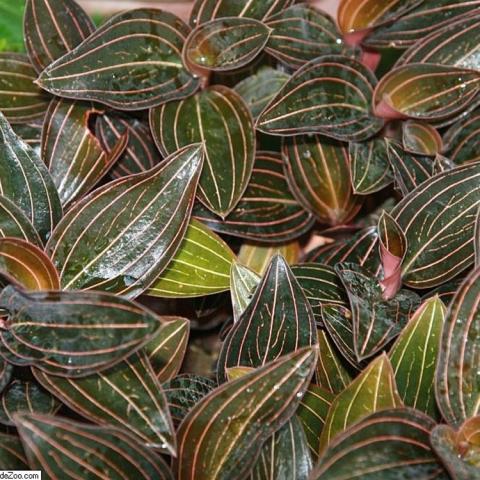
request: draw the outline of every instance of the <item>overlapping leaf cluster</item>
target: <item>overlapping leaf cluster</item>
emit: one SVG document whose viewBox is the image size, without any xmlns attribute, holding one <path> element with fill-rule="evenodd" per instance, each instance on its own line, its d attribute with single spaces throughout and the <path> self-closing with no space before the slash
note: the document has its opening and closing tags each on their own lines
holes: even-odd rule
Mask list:
<svg viewBox="0 0 480 480">
<path fill-rule="evenodd" d="M 156 8 L 132 10 L 115 16 L 98 28 L 74 0 L 27 0 L 24 21 L 26 54 L 0 53 L 0 420 L 0 469 L 41 469 L 45 478 L 225 480 L 299 479 L 480 479 L 480 459 L 480 0 L 341 0 L 337 21 L 309 5 L 287 0 L 196 0 L 189 23 Z"/>
</svg>

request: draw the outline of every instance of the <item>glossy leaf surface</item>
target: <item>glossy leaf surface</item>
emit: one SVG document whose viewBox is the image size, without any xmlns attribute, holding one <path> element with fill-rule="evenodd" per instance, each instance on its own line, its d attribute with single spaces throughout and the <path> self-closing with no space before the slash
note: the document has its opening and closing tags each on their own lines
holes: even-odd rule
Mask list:
<svg viewBox="0 0 480 480">
<path fill-rule="evenodd" d="M 9 468 L 15 470 L 28 470 L 29 468 L 22 444 L 18 436 L 2 433 L 0 433 L 0 465 L 5 468 Z"/>
<path fill-rule="evenodd" d="M 442 150 L 442 140 L 440 135 L 436 129 L 426 123 L 411 121 L 407 121 L 402 126 L 402 134 L 403 146 L 405 150 L 411 153 L 421 155 L 429 155 L 434 156 Z"/>
<path fill-rule="evenodd" d="M 237 262 L 232 265 L 230 281 L 230 288 L 232 300 L 232 305 L 234 317 L 234 321 L 238 321 L 250 302 L 253 295 L 261 279 L 259 275 L 247 267 Z"/>
<path fill-rule="evenodd" d="M 263 275 L 271 260 L 276 255 L 281 255 L 289 265 L 295 264 L 299 259 L 301 248 L 298 240 L 281 245 L 277 245 L 271 246 L 254 243 L 244 242 L 242 245 L 238 254 L 238 261 L 240 262 L 258 274 Z"/>
<path fill-rule="evenodd" d="M 444 144 L 444 153 L 454 162 L 459 165 L 466 163 L 480 161 L 480 110 L 475 110 L 469 115 L 460 119 L 451 126 L 445 133 L 443 138 Z"/>
</svg>

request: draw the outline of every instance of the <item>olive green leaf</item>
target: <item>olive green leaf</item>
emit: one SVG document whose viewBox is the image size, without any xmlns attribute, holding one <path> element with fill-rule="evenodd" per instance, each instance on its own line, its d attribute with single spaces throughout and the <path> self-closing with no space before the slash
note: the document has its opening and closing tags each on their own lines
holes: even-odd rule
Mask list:
<svg viewBox="0 0 480 480">
<path fill-rule="evenodd" d="M 404 404 L 438 418 L 438 410 L 436 403 L 434 387 L 435 383 L 435 370 L 439 353 L 439 343 L 446 312 L 445 306 L 438 297 L 432 297 L 422 304 L 409 321 L 394 344 L 389 354 L 394 373 L 399 394 Z"/>
<path fill-rule="evenodd" d="M 351 142 L 349 145 L 349 154 L 351 161 L 351 180 L 354 193 L 358 195 L 368 195 L 381 190 L 392 183 L 393 179 L 393 175 L 387 155 L 387 145 L 385 139 L 381 137 L 376 137 L 365 142 Z"/>
<path fill-rule="evenodd" d="M 143 443 L 152 448 L 159 449 L 174 455 L 176 449 L 173 425 L 170 417 L 166 398 L 145 353 L 139 352 L 127 358 L 113 367 L 82 378 L 66 378 L 48 374 L 37 369 L 33 369 L 34 375 L 41 385 L 77 413 L 100 425 L 115 426 L 128 430 L 136 435 Z"/>
<path fill-rule="evenodd" d="M 84 10 L 73 0 L 27 0 L 24 18 L 25 45 L 31 61 L 37 71 L 40 72 L 51 63 L 73 49 L 94 32 L 95 26 Z"/>
<path fill-rule="evenodd" d="M 246 474 L 253 466 L 260 452 L 260 448 L 269 437 L 289 420 L 297 408 L 300 400 L 311 379 L 317 357 L 315 348 L 308 347 L 286 355 L 236 380 L 220 386 L 197 403 L 182 422 L 177 432 L 178 446 L 178 457 L 173 461 L 178 480 L 213 480 L 222 479 L 237 480 L 244 479 Z"/>
<path fill-rule="evenodd" d="M 354 195 L 350 182 L 346 181 L 350 173 L 350 162 L 349 153 L 346 145 L 317 135 L 313 136 L 297 136 L 284 140 L 283 147 L 283 156 L 286 162 L 286 167 L 287 180 L 296 199 L 322 223 L 335 226 L 345 224 L 359 212 L 364 198 Z"/>
<path fill-rule="evenodd" d="M 174 378 L 178 373 L 182 365 L 188 343 L 190 328 L 190 322 L 186 319 L 178 317 L 162 317 L 166 322 L 144 347 L 146 353 L 158 380 L 162 383 Z"/>
<path fill-rule="evenodd" d="M 408 152 L 419 155 L 427 155 L 434 156 L 442 151 L 442 138 L 436 129 L 427 123 L 410 120 L 402 123 L 402 140 L 404 149 Z"/>
<path fill-rule="evenodd" d="M 33 292 L 25 293 L 12 286 L 7 286 L 0 294 L 0 307 L 7 309 L 9 316 L 2 322 L 0 354 L 11 363 L 18 365 L 33 365 L 48 373 L 69 377 L 78 377 L 88 375 L 114 365 L 142 346 L 161 327 L 160 318 L 140 305 L 113 295 L 97 292 Z"/>
<path fill-rule="evenodd" d="M 0 391 L 1 393 L 10 382 L 12 376 L 13 370 L 13 365 L 12 365 L 6 361 L 3 357 L 0 357 Z"/>
<path fill-rule="evenodd" d="M 150 296 L 161 297 L 196 297 L 220 293 L 230 288 L 230 272 L 235 256 L 228 245 L 217 235 L 201 222 L 191 219 L 182 243 L 166 269 L 155 281 L 146 293 Z"/>
<path fill-rule="evenodd" d="M 406 48 L 414 44 L 432 32 L 438 32 L 444 26 L 451 22 L 457 17 L 473 12 L 480 6 L 480 1 L 476 0 L 459 1 L 457 0 L 424 0 L 416 3 L 415 8 L 405 11 L 403 15 L 394 22 L 390 22 L 383 25 L 378 28 L 364 40 L 363 44 L 368 47 L 379 48 Z M 398 2 L 399 5 L 408 2 Z M 353 4 L 355 0 L 351 0 Z"/>
<path fill-rule="evenodd" d="M 335 436 L 344 431 L 350 426 L 372 413 L 382 410 L 403 406 L 396 388 L 394 374 L 389 360 L 386 354 L 382 354 L 370 363 L 367 368 L 360 373 L 347 388 L 334 399 L 325 422 L 320 441 L 320 451 L 324 451 Z"/>
<path fill-rule="evenodd" d="M 269 480 L 273 478 L 280 480 L 285 479 L 308 480 L 310 472 L 313 468 L 313 464 L 303 427 L 298 418 L 294 416 L 286 424 L 272 435 L 263 445 L 261 451 L 260 456 L 252 470 L 249 480 Z"/>
<path fill-rule="evenodd" d="M 444 148 L 443 152 L 455 163 L 459 165 L 480 160 L 480 110 L 475 110 L 468 115 L 462 117 L 449 128 L 445 133 L 443 137 Z"/>
<path fill-rule="evenodd" d="M 28 290 L 60 290 L 60 282 L 58 273 L 51 261 L 44 251 L 35 245 L 19 238 L 10 237 L 0 238 L 0 272 L 8 277 L 13 279 Z"/>
<path fill-rule="evenodd" d="M 428 121 L 443 120 L 458 114 L 471 105 L 480 90 L 480 73 L 471 70 L 442 65 L 423 63 L 413 63 L 395 68 L 383 77 L 376 87 L 373 99 L 374 111 L 377 116 L 387 119 L 398 119 L 411 118 Z"/>
<path fill-rule="evenodd" d="M 318 330 L 319 352 L 319 358 L 315 375 L 316 381 L 323 389 L 333 394 L 339 394 L 349 385 L 352 379 L 351 375 L 343 364 L 341 359 L 324 330 Z"/>
<path fill-rule="evenodd" d="M 15 470 L 30 470 L 20 438 L 14 435 L 0 433 L 0 464 L 3 468 L 7 468 Z"/>
<path fill-rule="evenodd" d="M 377 82 L 372 72 L 356 60 L 340 55 L 328 55 L 312 61 L 294 73 L 292 77 L 266 108 L 257 122 L 257 130 L 274 135 L 298 135 L 304 133 L 317 133 L 345 141 L 362 141 L 372 136 L 382 128 L 383 122 L 371 114 L 371 103 L 375 86 Z"/>
<path fill-rule="evenodd" d="M 262 21 L 287 7 L 293 3 L 293 0 L 237 0 L 233 1 L 225 0 L 196 0 L 191 13 L 190 22 L 191 26 L 200 25 L 212 19 L 229 17 L 252 18 Z"/>
<path fill-rule="evenodd" d="M 178 426 L 192 408 L 205 396 L 215 389 L 217 385 L 214 381 L 208 378 L 190 374 L 184 374 L 176 377 L 162 384 L 163 389 L 167 399 L 171 416 L 175 425 Z"/>
<path fill-rule="evenodd" d="M 468 420 L 462 425 L 458 431 L 446 425 L 438 425 L 432 430 L 430 438 L 431 444 L 435 452 L 439 457 L 452 478 L 456 480 L 480 480 L 480 463 L 479 459 L 480 449 L 480 417 L 476 416 Z"/>
<path fill-rule="evenodd" d="M 14 419 L 31 468 L 47 472 L 50 480 L 60 480 L 89 477 L 94 478 L 108 478 L 112 480 L 127 478 L 142 480 L 173 480 L 173 475 L 163 459 L 149 448 L 143 445 L 132 435 L 120 429 L 109 427 L 98 427 L 75 422 L 65 418 L 34 414 L 17 414 Z"/>
<path fill-rule="evenodd" d="M 382 286 L 366 269 L 355 264 L 343 263 L 337 264 L 335 268 L 348 294 L 352 312 L 353 340 L 357 361 L 360 362 L 378 353 L 394 338 L 399 334 L 408 321 L 410 316 L 420 304 L 420 299 L 417 294 L 408 290 L 400 290 L 396 295 L 389 299 L 384 299 L 384 290 Z"/>
<path fill-rule="evenodd" d="M 27 55 L 11 53 L 0 53 L 0 111 L 11 123 L 23 123 L 41 119 L 48 107 L 50 97 L 37 86 L 33 83 L 37 75 L 29 60 Z"/>
<path fill-rule="evenodd" d="M 408 248 L 402 267 L 402 276 L 404 284 L 414 288 L 426 289 L 435 287 L 453 278 L 472 264 L 474 260 L 474 247 L 473 242 L 475 218 L 480 200 L 480 190 L 478 182 L 480 175 L 480 162 L 457 167 L 440 173 L 425 181 L 396 205 L 391 214 L 405 234 L 408 244 Z"/>
<path fill-rule="evenodd" d="M 54 414 L 60 408 L 60 402 L 47 391 L 43 390 L 36 382 L 14 379 L 2 393 L 0 400 L 0 423 L 10 426 L 14 426 L 13 416 L 17 413 L 23 412 L 32 413 Z"/>
<path fill-rule="evenodd" d="M 190 29 L 176 16 L 168 12 L 152 8 L 130 10 L 112 17 L 77 47 L 48 66 L 41 74 L 37 82 L 43 88 L 56 95 L 69 98 L 96 101 L 121 110 L 139 110 L 155 106 L 167 101 L 184 98 L 194 93 L 198 86 L 198 81 L 183 67 L 181 49 Z"/>
<path fill-rule="evenodd" d="M 238 367 L 234 367 L 228 368 L 226 370 L 227 381 L 232 381 L 237 379 L 249 373 L 253 372 L 256 369 L 252 367 L 236 366 Z"/>
<path fill-rule="evenodd" d="M 255 241 L 283 244 L 299 237 L 311 228 L 314 222 L 313 216 L 301 206 L 290 192 L 283 169 L 283 162 L 279 154 L 271 152 L 258 152 L 255 161 L 249 185 L 238 205 L 228 217 L 223 221 L 200 204 L 196 204 L 193 214 L 196 218 L 202 221 L 214 231 Z"/>
<path fill-rule="evenodd" d="M 38 246 L 42 246 L 42 242 L 38 234 L 30 220 L 22 210 L 12 201 L 8 198 L 0 194 L 0 238 L 8 237 L 19 238 L 29 242 Z"/>
<path fill-rule="evenodd" d="M 246 104 L 237 93 L 226 87 L 218 85 L 209 88 L 188 99 L 176 102 L 170 102 L 151 110 L 150 115 L 151 128 L 157 145 L 162 153 L 169 154 L 182 147 L 194 142 L 204 142 L 205 150 L 205 163 L 202 173 L 197 194 L 199 198 L 211 211 L 224 218 L 233 210 L 244 193 L 250 179 L 254 161 L 256 143 L 252 117 Z"/>
<path fill-rule="evenodd" d="M 349 306 L 348 299 L 344 288 L 338 276 L 332 267 L 315 263 L 303 263 L 298 265 L 293 265 L 291 269 L 296 279 L 304 291 L 312 309 L 316 321 L 320 326 L 323 322 L 322 317 L 322 308 L 326 306 L 335 305 Z"/>
<path fill-rule="evenodd" d="M 300 402 L 297 412 L 298 417 L 300 420 L 304 429 L 309 449 L 315 464 L 318 460 L 319 452 L 319 443 L 321 435 L 329 410 L 334 399 L 335 395 L 314 384 L 311 384 Z"/>
<path fill-rule="evenodd" d="M 250 18 L 228 17 L 213 20 L 203 23 L 194 29 L 187 38 L 183 50 L 184 58 L 186 65 L 208 70 L 221 71 L 237 69 L 248 64 L 263 50 L 271 33 L 269 28 L 260 21 Z"/>
<path fill-rule="evenodd" d="M 290 77 L 287 73 L 266 66 L 260 68 L 255 74 L 246 78 L 237 84 L 234 89 L 244 100 L 248 106 L 255 120 L 286 83 Z"/>
<path fill-rule="evenodd" d="M 55 225 L 61 218 L 62 210 L 57 191 L 45 165 L 35 151 L 21 140 L 13 131 L 4 116 L 0 112 L 0 183 L 2 195 L 8 198 L 22 209 L 36 229 L 42 239 L 47 238 Z"/>
<path fill-rule="evenodd" d="M 249 243 L 248 241 L 243 243 L 238 254 L 238 259 L 242 264 L 251 269 L 259 275 L 263 275 L 269 264 L 273 256 L 281 254 L 290 266 L 298 261 L 301 253 L 301 248 L 298 241 L 294 241 L 280 245 L 265 245 L 254 243 Z"/>
<path fill-rule="evenodd" d="M 144 172 L 156 166 L 161 161 L 162 157 L 155 145 L 150 131 L 149 124 L 133 117 L 125 117 L 116 115 L 109 113 L 108 115 L 104 114 L 98 117 L 96 123 L 96 135 L 102 145 L 104 150 L 112 151 L 115 146 L 124 135 L 128 135 L 128 142 L 124 151 L 118 160 L 113 166 L 109 172 L 110 176 L 114 178 L 118 178 L 132 174 Z"/>
<path fill-rule="evenodd" d="M 305 294 L 285 260 L 280 256 L 274 256 L 253 296 L 251 301 L 240 318 L 233 326 L 226 337 L 221 349 L 217 369 L 217 375 L 220 382 L 225 381 L 225 372 L 227 368 L 238 366 L 259 367 L 281 356 L 307 346 L 314 345 L 318 342 L 314 315 Z"/>
<path fill-rule="evenodd" d="M 480 374 L 478 353 L 480 344 L 480 312 L 478 308 L 478 301 L 480 294 L 480 269 L 477 268 L 465 278 L 452 300 L 446 317 L 441 339 L 439 356 L 436 375 L 436 396 L 439 408 L 444 418 L 454 426 L 458 426 L 469 418 L 479 414 L 480 410 Z"/>
<path fill-rule="evenodd" d="M 63 218 L 49 239 L 46 249 L 60 273 L 62 289 L 95 289 L 135 297 L 144 292 L 166 267 L 180 245 L 187 228 L 203 160 L 203 147 L 197 144 L 186 147 L 172 155 L 163 163 L 146 172 L 119 179 L 101 187 L 73 206 Z"/>
<path fill-rule="evenodd" d="M 46 114 L 42 138 L 41 155 L 49 170 L 58 192 L 62 205 L 68 205 L 80 199 L 91 190 L 108 171 L 117 160 L 125 148 L 128 138 L 123 135 L 110 151 L 105 151 L 98 140 L 89 129 L 89 120 L 98 113 L 93 104 L 85 102 L 77 102 L 64 99 L 59 99 L 52 102 Z"/>
<path fill-rule="evenodd" d="M 235 323 L 241 316 L 249 304 L 258 285 L 260 283 L 261 277 L 256 273 L 247 267 L 237 262 L 234 262 L 231 269 L 230 288 L 234 318 Z"/>
<path fill-rule="evenodd" d="M 2 37 L 0 40 L 0 51 L 24 51 L 24 43 L 22 23 L 25 7 L 24 1 L 18 2 L 11 2 L 11 0 L 0 0 L 0 29 L 2 33 Z"/>
<path fill-rule="evenodd" d="M 313 480 L 337 480 L 351 478 L 373 479 L 377 480 L 418 479 L 447 480 L 449 479 L 432 449 L 429 440 L 429 435 L 435 424 L 430 418 L 421 412 L 407 408 L 397 408 L 374 413 L 347 429 L 344 433 L 333 440 L 321 458 L 311 478 Z"/>
<path fill-rule="evenodd" d="M 328 15 L 312 6 L 305 4 L 292 6 L 267 19 L 266 26 L 273 30 L 268 41 L 266 51 L 283 63 L 293 68 L 299 68 L 306 63 L 323 55 L 349 53 L 349 48 L 345 46 L 341 35 L 337 28 L 333 19 Z"/>
</svg>

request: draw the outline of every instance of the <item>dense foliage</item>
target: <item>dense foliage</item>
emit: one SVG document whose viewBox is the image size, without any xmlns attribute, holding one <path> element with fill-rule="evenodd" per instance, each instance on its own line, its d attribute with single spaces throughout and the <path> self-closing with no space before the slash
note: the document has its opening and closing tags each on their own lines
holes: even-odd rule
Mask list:
<svg viewBox="0 0 480 480">
<path fill-rule="evenodd" d="M 0 53 L 0 425 L 0 469 L 42 469 L 44 479 L 315 480 L 480 479 L 480 0 L 341 0 L 337 21 L 311 6 L 289 0 L 196 0 L 188 24 L 170 13 L 155 8 L 126 11 L 97 27 L 75 0 L 27 0 L 24 16 L 24 53 Z"/>
</svg>

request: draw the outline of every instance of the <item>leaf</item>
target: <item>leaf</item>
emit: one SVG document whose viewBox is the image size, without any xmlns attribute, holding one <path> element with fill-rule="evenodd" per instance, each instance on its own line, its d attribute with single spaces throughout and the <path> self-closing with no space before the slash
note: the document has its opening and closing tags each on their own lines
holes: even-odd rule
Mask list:
<svg viewBox="0 0 480 480">
<path fill-rule="evenodd" d="M 350 53 L 345 45 L 333 19 L 324 12 L 306 4 L 292 6 L 268 18 L 266 24 L 272 31 L 265 51 L 283 63 L 293 68 L 299 68 L 308 62 L 323 55 Z"/>
<path fill-rule="evenodd" d="M 38 246 L 42 246 L 42 242 L 39 237 L 38 234 L 25 213 L 10 200 L 6 197 L 0 194 L 0 238 L 11 237 L 22 239 Z"/>
<path fill-rule="evenodd" d="M 41 74 L 38 80 L 40 86 L 54 95 L 75 99 L 98 101 L 116 109 L 125 110 L 139 110 L 152 107 L 168 101 L 187 97 L 195 92 L 199 83 L 182 65 L 181 49 L 190 29 L 178 17 L 166 11 L 145 8 L 131 10 L 117 15 L 108 20 L 100 28 L 77 47 L 48 66 Z"/>
<path fill-rule="evenodd" d="M 37 246 L 22 239 L 10 237 L 0 238 L 0 272 L 12 278 L 28 290 L 60 290 L 60 283 L 57 271 L 48 256 Z"/>
<path fill-rule="evenodd" d="M 196 297 L 224 292 L 230 288 L 230 270 L 235 257 L 229 246 L 217 235 L 199 221 L 191 219 L 182 243 L 165 270 L 155 281 L 146 293 L 146 295 L 165 298 L 172 297 Z"/>
<path fill-rule="evenodd" d="M 0 411 L 0 423 L 9 426 L 15 426 L 13 418 L 15 414 L 21 412 L 47 414 L 53 414 L 58 410 L 61 405 L 59 401 L 48 392 L 42 389 L 36 382 L 26 381 L 14 379 L 3 392 L 1 396 Z"/>
<path fill-rule="evenodd" d="M 383 289 L 377 280 L 365 269 L 355 264 L 344 263 L 336 265 L 335 269 L 347 291 L 352 312 L 353 340 L 357 361 L 360 362 L 378 353 L 393 339 L 398 336 L 408 321 L 410 316 L 420 303 L 420 299 L 417 294 L 408 290 L 400 290 L 392 299 L 384 299 L 383 294 Z"/>
<path fill-rule="evenodd" d="M 123 135 L 110 151 L 103 149 L 98 140 L 89 129 L 89 123 L 94 115 L 98 113 L 93 104 L 84 102 L 74 102 L 63 99 L 59 99 L 52 102 L 46 114 L 42 138 L 41 156 L 49 170 L 58 192 L 62 205 L 68 205 L 80 199 L 92 189 L 106 174 L 119 157 L 125 148 L 128 138 Z"/>
<path fill-rule="evenodd" d="M 205 142 L 205 162 L 197 194 L 202 203 L 213 212 L 224 218 L 233 210 L 244 193 L 250 178 L 253 166 L 256 144 L 252 118 L 247 106 L 238 94 L 226 87 L 218 85 L 206 89 L 194 96 L 178 102 L 170 102 L 150 111 L 150 123 L 154 138 L 161 152 L 165 154 L 170 154 L 182 147 L 194 142 Z"/>
<path fill-rule="evenodd" d="M 9 469 L 17 470 L 29 470 L 29 468 L 21 442 L 18 436 L 0 433 L 0 464 L 4 469 L 7 465 Z"/>
<path fill-rule="evenodd" d="M 314 384 L 310 385 L 301 401 L 297 411 L 297 415 L 301 422 L 304 429 L 308 444 L 309 449 L 315 464 L 317 463 L 319 454 L 319 441 L 325 422 L 327 415 L 335 396 L 329 392 Z"/>
<path fill-rule="evenodd" d="M 160 480 L 173 480 L 173 476 L 164 460 L 138 441 L 133 435 L 116 428 L 91 426 L 72 421 L 65 418 L 31 414 L 21 414 L 14 418 L 31 468 L 40 469 L 48 474 L 52 480 L 80 478 L 87 476 L 101 478 L 134 478 L 140 480 L 149 480 L 153 478 Z"/>
<path fill-rule="evenodd" d="M 192 408 L 205 396 L 216 388 L 216 384 L 212 379 L 191 374 L 186 374 L 175 377 L 161 385 L 168 401 L 170 412 L 174 423 L 177 427 Z"/>
<path fill-rule="evenodd" d="M 282 255 L 283 257 L 290 266 L 299 260 L 301 248 L 297 240 L 283 245 L 275 245 L 271 246 L 244 242 L 241 247 L 238 256 L 238 260 L 247 267 L 251 269 L 256 273 L 263 275 L 271 260 L 276 255 Z"/>
<path fill-rule="evenodd" d="M 294 1 L 292 0 L 237 0 L 233 2 L 226 0 L 196 0 L 191 13 L 190 22 L 191 25 L 199 25 L 216 18 L 234 17 L 247 18 L 251 18 L 263 21 L 264 20 L 287 7 Z"/>
<path fill-rule="evenodd" d="M 180 245 L 187 228 L 203 158 L 203 147 L 197 144 L 186 147 L 172 155 L 163 163 L 146 172 L 117 180 L 101 187 L 73 206 L 63 218 L 49 240 L 46 249 L 60 273 L 62 289 L 91 289 L 108 291 L 130 297 L 136 297 L 148 288 L 166 267 Z"/>
<path fill-rule="evenodd" d="M 49 104 L 49 96 L 33 83 L 36 79 L 37 75 L 26 54 L 0 53 L 0 111 L 11 123 L 24 123 L 33 121 L 42 118 Z"/>
<path fill-rule="evenodd" d="M 244 376 L 245 375 L 254 371 L 256 369 L 252 367 L 236 366 L 238 367 L 233 367 L 226 369 L 226 373 L 227 379 L 228 382 L 233 381 Z"/>
<path fill-rule="evenodd" d="M 402 132 L 403 146 L 406 151 L 414 154 L 436 156 L 442 149 L 442 138 L 436 129 L 429 124 L 410 120 L 402 124 Z"/>
<path fill-rule="evenodd" d="M 73 0 L 27 0 L 24 19 L 25 44 L 31 61 L 38 73 L 50 64 L 74 48 L 94 32 L 95 26 L 84 10 Z"/>
<path fill-rule="evenodd" d="M 305 294 L 282 256 L 275 256 L 271 261 L 251 301 L 239 319 L 233 326 L 226 337 L 221 349 L 217 367 L 217 376 L 220 382 L 225 381 L 225 370 L 230 367 L 240 366 L 259 367 L 282 356 L 301 348 L 317 344 L 317 335 L 314 315 Z"/>
<path fill-rule="evenodd" d="M 479 414 L 480 410 L 480 375 L 478 354 L 480 341 L 480 318 L 478 306 L 478 300 L 480 293 L 480 270 L 475 268 L 465 279 L 457 291 L 450 304 L 443 329 L 437 366 L 435 391 L 438 405 L 444 418 L 454 426 L 458 426 L 469 418 Z"/>
<path fill-rule="evenodd" d="M 427 180 L 408 195 L 392 210 L 391 214 L 405 234 L 408 244 L 408 249 L 402 267 L 403 284 L 410 287 L 423 289 L 435 287 L 452 279 L 472 264 L 474 259 L 473 244 L 473 233 L 476 214 L 480 200 L 480 190 L 477 185 L 480 174 L 480 162 L 455 168 L 438 174 Z"/>
<path fill-rule="evenodd" d="M 222 233 L 259 242 L 284 243 L 294 240 L 310 229 L 314 222 L 313 217 L 301 207 L 290 192 L 283 170 L 283 162 L 278 154 L 270 152 L 258 152 L 256 158 L 249 185 L 242 198 L 231 214 L 223 221 L 211 213 L 204 207 L 197 203 L 192 214 L 213 230 Z"/>
<path fill-rule="evenodd" d="M 41 385 L 57 397 L 66 405 L 78 414 L 97 424 L 122 428 L 135 434 L 137 438 L 150 447 L 175 455 L 176 447 L 172 421 L 170 417 L 166 398 L 146 355 L 140 352 L 132 355 L 113 367 L 83 378 L 66 378 L 48 374 L 37 369 L 33 369 L 34 375 Z"/>
<path fill-rule="evenodd" d="M 360 373 L 347 388 L 334 399 L 325 422 L 320 441 L 320 452 L 324 451 L 334 438 L 342 432 L 346 431 L 348 427 L 358 422 L 374 412 L 402 406 L 402 402 L 396 388 L 393 370 L 386 354 L 382 354 L 370 363 L 367 368 Z"/>
<path fill-rule="evenodd" d="M 310 479 L 315 480 L 337 480 L 356 477 L 387 480 L 406 479 L 430 479 L 447 480 L 448 478 L 431 448 L 429 440 L 429 434 L 435 424 L 428 416 L 412 409 L 402 408 L 391 410 L 381 411 L 373 414 L 352 426 L 343 433 L 334 439 L 320 460 L 318 465 Z"/>
<path fill-rule="evenodd" d="M 160 327 L 160 318 L 139 305 L 122 298 L 99 292 L 33 292 L 25 293 L 12 286 L 7 286 L 0 294 L 0 307 L 8 310 L 8 318 L 3 321 L 0 337 L 2 343 L 0 347 L 1 355 L 11 363 L 23 366 L 32 365 L 48 373 L 69 377 L 79 377 L 89 375 L 114 365 L 141 347 Z"/>
<path fill-rule="evenodd" d="M 297 136 L 290 139 L 285 139 L 283 145 L 283 156 L 286 162 L 286 171 L 287 179 L 296 199 L 321 222 L 333 226 L 346 223 L 356 215 L 362 206 L 363 198 L 354 195 L 350 182 L 346 181 L 350 172 L 350 160 L 348 151 L 344 144 L 316 135 L 314 136 Z"/>
<path fill-rule="evenodd" d="M 433 165 L 433 175 L 435 175 L 444 171 L 448 171 L 453 169 L 456 165 L 449 159 L 438 153 L 435 157 Z"/>
<path fill-rule="evenodd" d="M 234 17 L 220 18 L 203 23 L 196 27 L 190 34 L 185 43 L 183 51 L 185 63 L 190 66 L 213 71 L 225 71 L 240 68 L 248 64 L 263 50 L 271 33 L 269 27 L 259 21 L 249 18 Z"/>
<path fill-rule="evenodd" d="M 456 480 L 479 480 L 480 476 L 478 456 L 480 450 L 479 435 L 479 425 L 480 421 L 479 417 L 475 417 L 466 421 L 460 428 L 458 432 L 446 425 L 438 425 L 432 430 L 430 439 L 433 449 L 442 461 L 452 478 Z"/>
<path fill-rule="evenodd" d="M 350 374 L 343 364 L 337 353 L 336 349 L 334 349 L 329 338 L 324 330 L 318 330 L 319 352 L 319 358 L 316 371 L 316 380 L 320 387 L 333 394 L 339 394 L 345 389 L 352 380 L 352 378 Z"/>
<path fill-rule="evenodd" d="M 0 357 L 0 391 L 1 393 L 10 382 L 12 376 L 13 370 L 13 365 L 12 365 L 6 361 L 3 357 Z"/>
<path fill-rule="evenodd" d="M 23 210 L 43 239 L 47 238 L 55 225 L 61 218 L 62 210 L 56 189 L 47 169 L 39 157 L 32 148 L 28 146 L 16 136 L 4 116 L 0 112 L 0 188 L 2 195 L 8 198 Z"/>
<path fill-rule="evenodd" d="M 387 144 L 384 138 L 376 137 L 365 142 L 351 142 L 349 145 L 349 156 L 351 160 L 351 177 L 353 190 L 356 195 L 367 195 L 374 193 L 383 189 L 392 183 L 393 179 L 393 174 L 387 158 Z"/>
<path fill-rule="evenodd" d="M 291 266 L 292 272 L 305 294 L 311 307 L 317 324 L 321 325 L 323 323 L 322 314 L 322 307 L 329 305 L 337 305 L 348 306 L 348 299 L 344 288 L 338 276 L 332 267 L 314 263 L 305 263 Z"/>
<path fill-rule="evenodd" d="M 445 306 L 438 297 L 433 297 L 424 302 L 410 319 L 393 346 L 389 354 L 394 373 L 399 394 L 404 404 L 426 413 L 432 417 L 438 418 L 438 409 L 436 405 L 434 388 L 435 382 L 435 369 L 439 353 L 439 343 L 446 312 Z"/>
<path fill-rule="evenodd" d="M 11 126 L 16 135 L 24 141 L 27 145 L 31 146 L 38 155 L 42 154 L 40 153 L 41 144 L 41 138 L 43 126 L 41 123 L 31 122 L 33 123 L 17 124 L 12 124 Z"/>
<path fill-rule="evenodd" d="M 177 473 L 178 480 L 195 479 L 195 480 L 228 478 L 230 480 L 244 479 L 247 472 L 251 469 L 259 454 L 261 445 L 276 431 L 286 423 L 296 410 L 303 392 L 308 385 L 316 362 L 316 350 L 310 347 L 296 351 L 262 367 L 247 375 L 219 387 L 205 397 L 191 410 L 178 429 L 177 436 L 179 448 L 178 457 L 174 461 L 174 469 Z"/>
<path fill-rule="evenodd" d="M 190 322 L 186 319 L 178 317 L 164 317 L 167 321 L 153 337 L 148 342 L 143 348 L 146 353 L 158 380 L 162 383 L 172 379 L 177 375 L 181 367 L 187 348 L 190 330 Z"/>
<path fill-rule="evenodd" d="M 371 105 L 373 91 L 377 82 L 371 71 L 355 60 L 341 55 L 328 55 L 312 61 L 296 71 L 288 82 L 264 110 L 257 122 L 257 129 L 267 134 L 286 136 L 297 135 L 305 133 L 317 133 L 343 141 L 362 141 L 372 136 L 382 128 L 384 122 L 372 116 Z"/>
<path fill-rule="evenodd" d="M 309 474 L 313 468 L 313 464 L 302 425 L 295 416 L 266 441 L 261 449 L 261 453 L 259 458 L 251 473 L 250 480 L 269 480 L 273 478 L 280 480 L 289 480 L 293 478 L 297 480 L 308 480 Z"/>
<path fill-rule="evenodd" d="M 232 305 L 234 317 L 234 321 L 237 322 L 249 304 L 254 293 L 261 279 L 262 278 L 252 270 L 245 266 L 235 261 L 232 265 L 230 281 L 230 289 L 232 301 Z"/>
<path fill-rule="evenodd" d="M 248 77 L 235 85 L 234 89 L 243 99 L 248 106 L 255 120 L 259 115 L 286 83 L 290 77 L 287 73 L 268 67 L 261 67 L 255 74 Z"/>
<path fill-rule="evenodd" d="M 422 63 L 415 63 L 396 67 L 382 78 L 376 88 L 373 97 L 374 113 L 379 117 L 387 119 L 397 119 L 412 118 L 425 121 L 444 120 L 461 112 L 471 105 L 480 89 L 480 74 L 470 70 L 441 65 Z"/>
<path fill-rule="evenodd" d="M 124 135 L 128 135 L 128 142 L 126 147 L 119 159 L 113 166 L 109 172 L 113 178 L 118 178 L 132 174 L 144 172 L 154 167 L 159 164 L 162 158 L 155 145 L 148 124 L 132 117 L 128 118 L 110 114 L 108 115 L 103 114 L 98 117 L 96 124 L 96 135 L 100 141 L 104 150 L 111 151 Z"/>
</svg>

